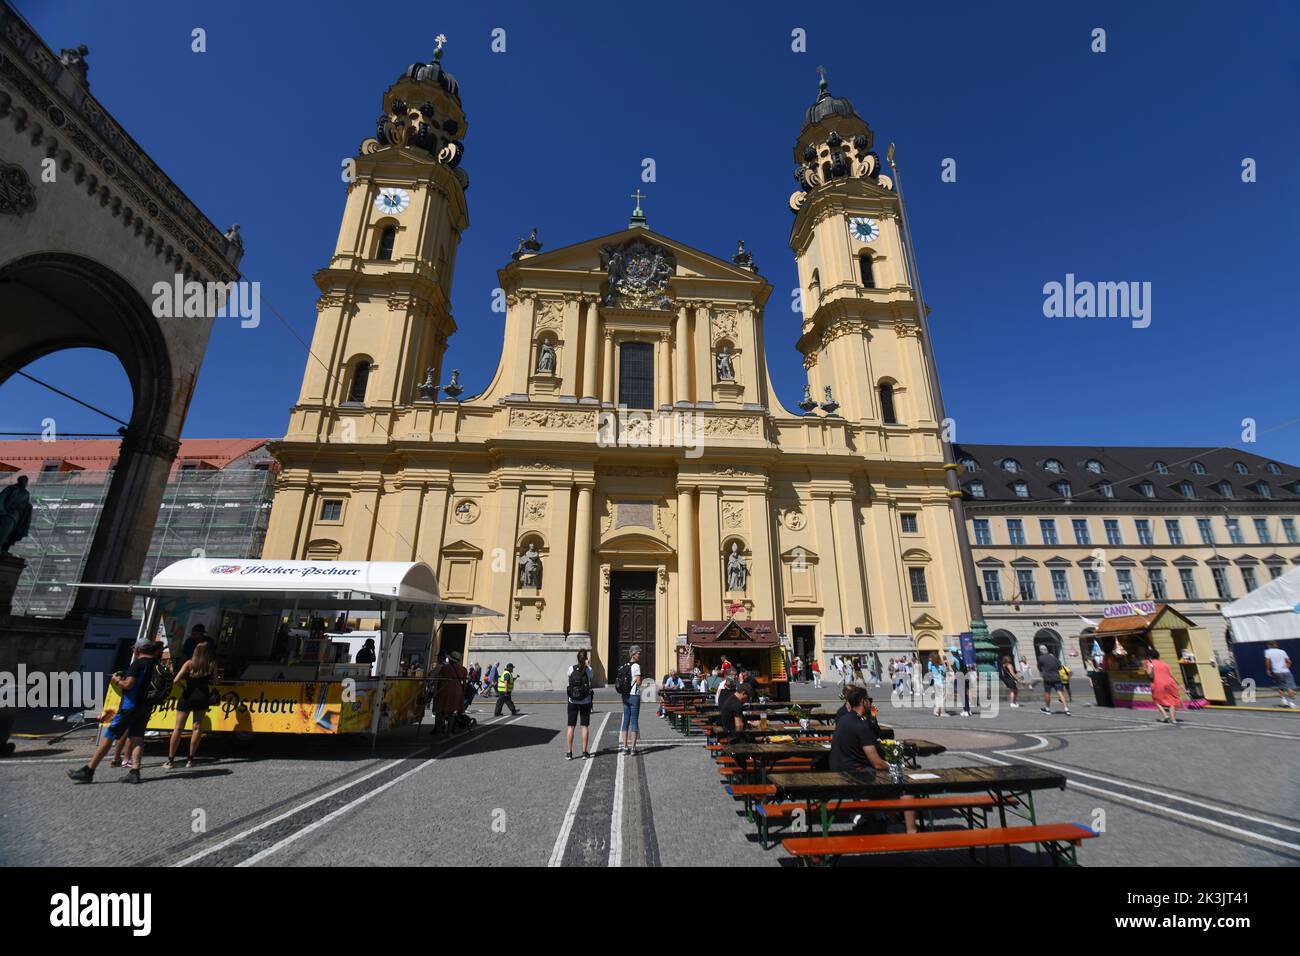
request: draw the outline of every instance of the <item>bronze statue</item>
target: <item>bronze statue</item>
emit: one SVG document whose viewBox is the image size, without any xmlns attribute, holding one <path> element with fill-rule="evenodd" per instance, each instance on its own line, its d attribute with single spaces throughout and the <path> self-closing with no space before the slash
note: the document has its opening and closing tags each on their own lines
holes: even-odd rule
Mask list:
<svg viewBox="0 0 1300 956">
<path fill-rule="evenodd" d="M 28 478 L 24 475 L 18 478 L 16 483 L 5 488 L 0 493 L 0 554 L 8 554 L 13 545 L 27 536 L 33 509 L 31 502 L 31 496 L 27 489 Z"/>
</svg>

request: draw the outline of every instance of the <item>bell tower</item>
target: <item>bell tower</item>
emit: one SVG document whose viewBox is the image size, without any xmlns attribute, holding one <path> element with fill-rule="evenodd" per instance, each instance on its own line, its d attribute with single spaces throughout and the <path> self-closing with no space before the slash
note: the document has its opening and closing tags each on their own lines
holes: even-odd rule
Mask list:
<svg viewBox="0 0 1300 956">
<path fill-rule="evenodd" d="M 318 317 L 299 401 L 292 410 L 287 439 L 365 441 L 372 430 L 376 439 L 386 436 L 395 409 L 431 395 L 428 385 L 444 383 L 443 359 L 449 337 L 456 329 L 449 302 L 459 237 L 468 225 L 466 198 L 469 178 L 460 167 L 467 124 L 456 79 L 442 67 L 444 37 L 439 36 L 431 61 L 411 64 L 384 93 L 375 136 L 362 141 L 357 155 L 342 163 L 347 192 L 336 248 L 327 266 L 313 276 L 320 290 Z"/>
<path fill-rule="evenodd" d="M 938 427 L 918 313 L 915 284 L 908 268 L 899 198 L 873 147 L 874 133 L 846 98 L 831 95 L 823 69 L 817 98 L 808 109 L 794 149 L 795 177 L 800 187 L 789 199 L 795 217 L 789 242 L 797 260 L 803 323 L 797 347 L 803 355 L 813 401 L 855 425 L 929 432 Z M 828 403 L 825 388 L 830 387 L 833 400 Z M 889 443 L 882 435 L 881 450 Z"/>
</svg>

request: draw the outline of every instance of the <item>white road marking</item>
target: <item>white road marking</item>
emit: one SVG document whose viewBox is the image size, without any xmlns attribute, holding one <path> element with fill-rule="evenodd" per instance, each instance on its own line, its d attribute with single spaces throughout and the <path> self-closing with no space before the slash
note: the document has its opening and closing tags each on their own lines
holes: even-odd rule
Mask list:
<svg viewBox="0 0 1300 956">
<path fill-rule="evenodd" d="M 277 823 L 313 805 L 329 798 L 419 755 L 428 751 L 431 747 L 425 746 L 414 751 L 406 757 L 392 761 L 360 777 L 320 795 L 257 825 L 232 836 L 173 864 L 176 868 L 186 866 L 229 846 L 251 835 Z M 457 747 L 470 740 L 480 738 L 487 734 L 476 734 L 465 739 Z M 423 768 L 431 761 L 427 761 L 415 769 Z M 430 760 L 437 760 L 436 756 Z"/>
<path fill-rule="evenodd" d="M 1027 757 L 1018 757 L 1017 759 L 1064 773 L 1069 777 L 1068 786 L 1073 789 L 1084 790 L 1129 803 L 1166 815 L 1191 821 L 1207 826 L 1239 835 L 1248 839 L 1289 849 L 1300 851 L 1300 845 L 1267 836 L 1204 817 L 1075 780 L 1073 776 L 1082 776 L 1130 789 L 1152 794 L 1167 800 L 1175 800 L 1216 813 L 1233 816 L 1277 829 L 1300 833 L 1300 828 L 1294 827 L 1183 797 L 1090 773 L 1071 767 Z M 1006 767 L 1008 763 L 973 752 L 957 752 L 963 755 Z M 998 750 L 998 754 L 1009 755 L 1040 749 L 1036 746 L 1022 750 Z"/>
<path fill-rule="evenodd" d="M 612 867 L 620 867 L 622 858 L 622 818 L 624 794 L 625 752 L 621 749 L 618 754 L 610 832 L 610 851 L 608 865 Z"/>
<path fill-rule="evenodd" d="M 595 758 L 583 759 L 584 765 L 564 818 L 551 855 L 548 862 L 548 867 L 557 867 L 561 865 L 583 793 Z M 606 712 L 594 736 L 597 747 L 612 713 L 612 712 Z M 575 727 L 575 733 L 581 732 Z"/>
</svg>

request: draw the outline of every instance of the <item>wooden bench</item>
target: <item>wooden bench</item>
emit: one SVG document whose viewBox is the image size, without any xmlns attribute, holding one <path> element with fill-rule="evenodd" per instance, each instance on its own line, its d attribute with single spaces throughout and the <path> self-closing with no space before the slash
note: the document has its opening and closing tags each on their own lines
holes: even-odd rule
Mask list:
<svg viewBox="0 0 1300 956">
<path fill-rule="evenodd" d="M 783 845 L 790 854 L 804 864 L 829 863 L 842 856 L 955 849 L 970 849 L 1017 845 L 1031 843 L 1043 846 L 1051 856 L 1054 866 L 1064 862 L 1077 866 L 1076 848 L 1084 840 L 1098 836 L 1097 832 L 1075 824 L 1047 824 L 1001 828 L 962 830 L 954 829 L 936 830 L 912 834 L 854 835 L 815 837 L 791 837 L 783 840 Z"/>
<path fill-rule="evenodd" d="M 753 819 L 753 804 L 756 799 L 775 796 L 777 791 L 775 785 L 765 784 L 734 784 L 724 786 L 728 794 L 743 801 L 747 819 Z"/>
<path fill-rule="evenodd" d="M 987 811 L 997 806 L 997 799 L 989 794 L 965 794 L 910 799 L 848 800 L 837 802 L 828 812 L 831 817 L 840 818 L 849 813 L 916 811 L 923 813 L 931 813 L 936 810 L 951 809 L 961 811 L 968 828 L 976 828 L 975 811 L 981 811 L 980 827 L 987 827 Z M 756 808 L 760 844 L 766 849 L 770 847 L 770 832 L 772 823 L 790 818 L 800 811 L 805 812 L 805 822 L 813 812 L 806 801 L 778 803 L 760 803 Z M 1007 798 L 1007 804 L 1015 803 L 1014 798 Z"/>
</svg>

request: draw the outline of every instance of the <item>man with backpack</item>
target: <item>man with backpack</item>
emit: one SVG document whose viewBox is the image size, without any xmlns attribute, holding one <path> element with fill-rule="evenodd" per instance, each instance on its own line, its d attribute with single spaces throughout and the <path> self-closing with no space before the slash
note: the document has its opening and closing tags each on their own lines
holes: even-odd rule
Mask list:
<svg viewBox="0 0 1300 956">
<path fill-rule="evenodd" d="M 498 695 L 494 716 L 501 716 L 504 707 L 508 706 L 512 715 L 518 715 L 518 710 L 512 699 L 513 690 L 516 680 L 513 663 L 507 663 L 505 670 L 501 672 L 496 684 L 496 690 Z"/>
<path fill-rule="evenodd" d="M 623 703 L 623 712 L 619 737 L 619 750 L 630 756 L 635 755 L 637 738 L 639 733 L 639 722 L 641 674 L 640 662 L 641 648 L 634 644 L 630 649 L 628 661 L 621 666 L 616 674 L 615 689 L 621 696 Z"/>
<path fill-rule="evenodd" d="M 575 726 L 581 721 L 582 758 L 589 759 L 591 755 L 589 751 L 590 716 L 594 699 L 593 692 L 593 672 L 588 663 L 587 652 L 581 649 L 577 654 L 577 663 L 570 666 L 567 677 L 567 699 L 566 760 L 573 760 L 573 742 Z"/>
<path fill-rule="evenodd" d="M 127 773 L 120 781 L 139 785 L 144 736 L 153 707 L 160 705 L 170 697 L 172 688 L 171 670 L 160 663 L 163 646 L 160 642 L 150 642 L 141 648 L 129 670 L 114 674 L 110 681 L 121 693 L 119 708 L 107 727 L 90 761 L 83 767 L 67 772 L 75 783 L 92 783 L 96 768 L 117 739 L 127 737 Z"/>
</svg>

